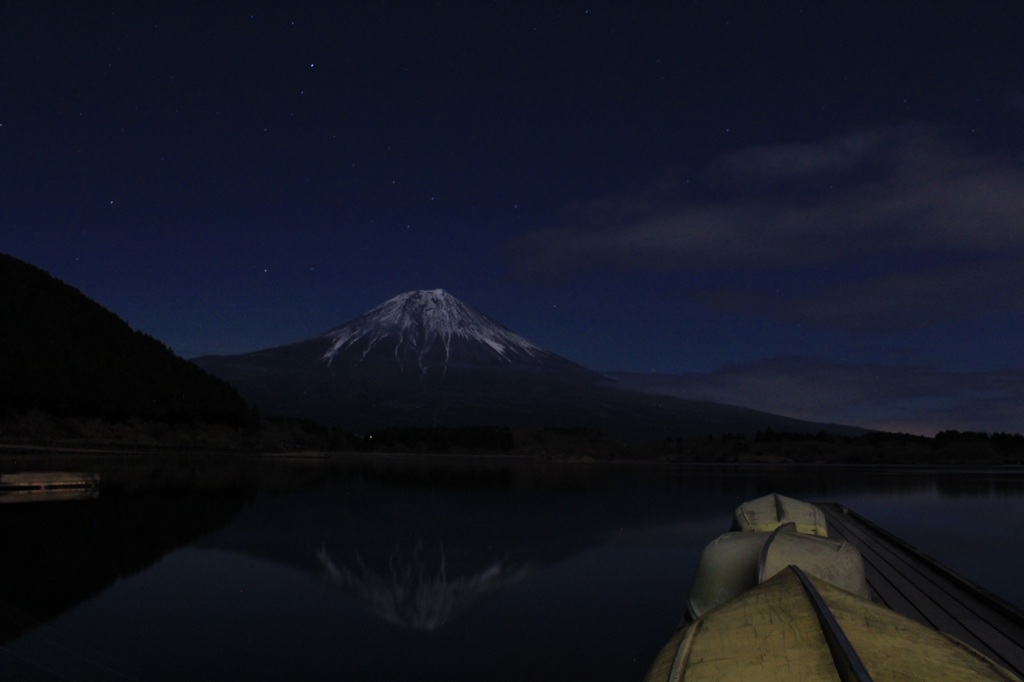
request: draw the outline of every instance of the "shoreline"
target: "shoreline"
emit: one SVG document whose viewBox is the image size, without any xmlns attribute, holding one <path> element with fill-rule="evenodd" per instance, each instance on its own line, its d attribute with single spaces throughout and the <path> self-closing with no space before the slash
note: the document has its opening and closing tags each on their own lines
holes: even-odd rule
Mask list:
<svg viewBox="0 0 1024 682">
<path fill-rule="evenodd" d="M 776 489 L 782 481 L 806 481 L 822 476 L 885 480 L 931 480 L 966 494 L 982 490 L 990 491 L 994 478 L 1013 486 L 1024 482 L 1023 465 L 831 462 L 708 462 L 649 459 L 546 458 L 514 453 L 430 453 L 297 451 L 278 452 L 142 451 L 40 446 L 32 448 L 0 446 L 0 474 L 44 475 L 49 472 L 74 471 L 98 476 L 98 484 L 88 501 L 140 496 L 204 498 L 210 496 L 251 500 L 261 494 L 288 494 L 325 488 L 347 481 L 368 481 L 374 484 L 433 489 L 473 489 L 504 490 L 518 487 L 598 485 L 611 485 L 638 475 L 662 478 L 669 485 L 680 479 L 709 475 L 733 479 L 763 480 Z M 57 502 L 58 498 L 39 496 L 20 501 Z"/>
<path fill-rule="evenodd" d="M 841 460 L 785 461 L 773 456 L 760 459 L 755 457 L 732 460 L 691 459 L 656 456 L 597 457 L 565 453 L 554 454 L 508 451 L 449 452 L 373 450 L 369 451 L 312 449 L 294 450 L 262 450 L 182 448 L 169 448 L 145 445 L 79 444 L 72 445 L 13 443 L 0 441 L 0 470 L 15 458 L 68 460 L 78 458 L 129 459 L 143 461 L 199 460 L 209 462 L 247 461 L 376 462 L 444 462 L 463 461 L 469 463 L 492 462 L 527 462 L 558 464 L 630 466 L 635 465 L 656 465 L 674 468 L 745 468 L 776 469 L 820 467 L 876 470 L 923 469 L 967 471 L 1000 471 L 1024 474 L 1024 462 L 939 462 L 890 460 L 885 462 Z"/>
</svg>

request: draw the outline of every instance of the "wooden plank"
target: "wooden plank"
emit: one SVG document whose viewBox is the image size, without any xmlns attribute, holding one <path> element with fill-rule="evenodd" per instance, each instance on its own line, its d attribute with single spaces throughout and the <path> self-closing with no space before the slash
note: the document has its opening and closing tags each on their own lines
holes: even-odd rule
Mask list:
<svg viewBox="0 0 1024 682">
<path fill-rule="evenodd" d="M 915 614 L 906 614 L 935 628 L 949 632 L 966 641 L 974 636 L 963 628 L 949 612 L 950 600 L 939 600 L 935 598 L 935 591 L 941 591 L 942 587 L 936 584 L 931 575 L 921 571 L 920 567 L 909 562 L 890 547 L 874 538 L 862 529 L 855 526 L 847 526 L 848 540 L 856 543 L 878 574 L 878 578 L 888 584 L 911 604 Z"/>
<path fill-rule="evenodd" d="M 924 592 L 924 598 L 940 604 L 943 611 L 961 623 L 980 618 L 985 621 L 1016 634 L 1024 624 L 1024 614 L 1011 605 L 986 591 L 900 540 L 887 537 L 875 537 L 875 529 L 862 524 L 858 518 L 852 535 L 865 548 L 884 558 L 887 565 L 894 573 L 884 571 L 883 579 L 892 579 L 895 575 L 910 582 L 910 589 Z"/>
<path fill-rule="evenodd" d="M 848 538 L 858 543 L 863 553 L 867 555 L 879 574 L 878 579 L 892 586 L 913 607 L 913 612 L 906 614 L 936 628 L 950 633 L 977 648 L 984 648 L 987 644 L 979 638 L 954 615 L 964 610 L 948 589 L 927 566 L 911 560 L 910 556 L 898 552 L 886 542 L 884 538 L 875 537 L 864 527 L 847 523 L 846 528 Z M 841 519 L 832 516 L 835 523 L 842 523 Z"/>
<path fill-rule="evenodd" d="M 1024 626 L 1024 611 L 1011 604 L 960 574 L 945 566 L 933 558 L 851 510 L 845 510 L 845 516 L 852 518 L 860 525 L 870 530 L 918 561 L 929 566 L 933 570 L 942 574 L 952 583 L 958 585 L 962 590 L 1003 614 L 1010 622 Z M 841 509 L 838 505 L 834 505 L 837 509 Z"/>
<path fill-rule="evenodd" d="M 831 534 L 846 540 L 860 549 L 865 561 L 865 570 L 870 589 L 880 602 L 895 611 L 953 635 L 1021 676 L 1024 676 L 1024 613 L 859 515 L 836 504 L 827 503 L 819 505 L 827 517 Z"/>
<path fill-rule="evenodd" d="M 21 472 L 0 474 L 0 490 L 41 489 L 64 488 L 91 488 L 98 485 L 101 476 L 95 473 L 67 472 Z"/>
</svg>

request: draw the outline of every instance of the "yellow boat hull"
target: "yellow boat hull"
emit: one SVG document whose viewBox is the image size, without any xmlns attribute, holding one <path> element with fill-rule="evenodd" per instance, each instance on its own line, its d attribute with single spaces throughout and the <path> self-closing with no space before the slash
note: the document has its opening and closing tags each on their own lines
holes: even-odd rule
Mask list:
<svg viewBox="0 0 1024 682">
<path fill-rule="evenodd" d="M 828 529 L 824 514 L 815 505 L 774 493 L 741 504 L 733 513 L 733 531 L 749 531 L 770 532 L 787 523 L 795 523 L 797 532 L 824 537 L 828 537 Z"/>
<path fill-rule="evenodd" d="M 797 533 L 790 523 L 771 532 L 730 532 L 720 536 L 707 545 L 700 558 L 687 602 L 689 617 L 694 620 L 711 609 L 727 602 L 792 565 L 845 590 L 866 598 L 870 596 L 866 581 L 863 560 L 858 549 L 843 540 Z"/>
<path fill-rule="evenodd" d="M 813 603 L 794 570 L 788 568 L 736 598 L 706 613 L 689 627 L 677 633 L 661 651 L 645 678 L 646 682 L 695 682 L 721 680 L 793 681 L 798 680 L 840 680 L 836 662 Z M 873 680 L 1019 680 L 1016 676 L 956 639 L 836 587 L 820 579 L 809 577 Z"/>
</svg>

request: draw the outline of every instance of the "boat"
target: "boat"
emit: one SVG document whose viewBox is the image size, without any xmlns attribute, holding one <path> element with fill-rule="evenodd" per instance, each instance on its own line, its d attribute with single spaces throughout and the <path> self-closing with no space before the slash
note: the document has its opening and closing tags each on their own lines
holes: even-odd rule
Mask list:
<svg viewBox="0 0 1024 682">
<path fill-rule="evenodd" d="M 58 471 L 56 472 L 17 472 L 0 474 L 0 503 L 83 500 L 96 498 L 99 494 L 100 475 L 95 473 Z"/>
<path fill-rule="evenodd" d="M 785 523 L 771 532 L 750 531 L 725 533 L 708 544 L 701 556 L 687 602 L 688 617 L 695 620 L 709 610 L 727 602 L 775 575 L 791 565 L 796 565 L 806 572 L 833 585 L 865 598 L 870 596 L 866 582 L 863 560 L 858 549 L 844 540 L 799 533 L 795 523 Z"/>
<path fill-rule="evenodd" d="M 827 537 L 828 533 L 827 525 L 823 512 L 812 504 L 778 494 L 774 493 L 740 504 L 734 512 L 732 531 L 749 531 L 770 532 L 786 523 L 794 523 L 798 533 Z"/>
<path fill-rule="evenodd" d="M 800 680 L 835 680 L 863 682 L 870 680 L 1018 680 L 1016 676 L 952 636 L 930 628 L 790 565 L 764 582 L 704 614 L 664 645 L 645 678 L 645 682 L 698 682 L 714 680 L 757 680 L 762 682 Z"/>
<path fill-rule="evenodd" d="M 687 604 L 687 618 L 654 660 L 644 682 L 699 682 L 707 680 L 754 680 L 767 682 L 797 680 L 839 680 L 843 682 L 866 682 L 872 680 L 1023 680 L 953 636 L 931 628 L 870 600 L 862 558 L 858 549 L 837 538 L 828 538 L 823 514 L 816 506 L 774 494 L 742 504 L 734 513 L 734 530 L 714 539 L 703 551 Z"/>
</svg>

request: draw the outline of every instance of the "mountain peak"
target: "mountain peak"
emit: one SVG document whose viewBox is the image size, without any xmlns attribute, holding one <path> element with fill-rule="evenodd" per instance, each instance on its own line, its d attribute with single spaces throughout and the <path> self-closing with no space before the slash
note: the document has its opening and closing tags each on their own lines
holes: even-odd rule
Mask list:
<svg viewBox="0 0 1024 682">
<path fill-rule="evenodd" d="M 425 373 L 429 365 L 441 365 L 445 371 L 450 361 L 469 361 L 475 364 L 501 364 L 517 362 L 536 362 L 552 356 L 534 344 L 487 317 L 443 289 L 407 291 L 386 301 L 355 320 L 324 334 L 331 342 L 322 358 L 332 363 L 342 355 L 355 355 L 353 359 L 359 363 L 369 355 L 391 354 L 403 367 L 409 363 Z"/>
<path fill-rule="evenodd" d="M 198 358 L 197 363 L 207 371 L 231 381 L 265 413 L 298 416 L 362 433 L 393 426 L 438 426 L 587 427 L 634 439 L 706 435 L 724 432 L 752 433 L 769 427 L 777 431 L 818 432 L 825 426 L 732 406 L 683 400 L 669 396 L 644 394 L 616 387 L 608 378 L 536 346 L 441 289 L 401 293 L 346 324 L 304 341 L 236 356 Z"/>
</svg>

